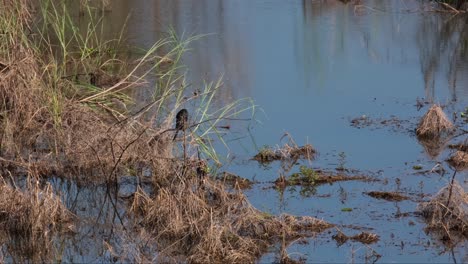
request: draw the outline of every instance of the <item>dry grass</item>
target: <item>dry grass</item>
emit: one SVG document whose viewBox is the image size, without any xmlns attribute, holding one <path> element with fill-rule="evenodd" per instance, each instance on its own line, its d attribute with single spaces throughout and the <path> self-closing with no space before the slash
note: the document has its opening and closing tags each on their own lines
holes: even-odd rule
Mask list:
<svg viewBox="0 0 468 264">
<path fill-rule="evenodd" d="M 458 170 L 463 170 L 467 168 L 468 168 L 468 152 L 458 150 L 446 161 L 448 161 L 450 165 L 451 165 Z"/>
<path fill-rule="evenodd" d="M 223 172 L 222 174 L 217 176 L 216 178 L 232 188 L 247 189 L 252 187 L 253 183 L 253 182 L 245 178 L 243 178 L 237 175 L 227 172 Z"/>
<path fill-rule="evenodd" d="M 275 217 L 262 213 L 251 206 L 241 192 L 228 193 L 220 183 L 206 179 L 201 186 L 198 179 L 188 179 L 174 184 L 169 187 L 160 189 L 154 200 L 143 193 L 138 193 L 133 208 L 144 216 L 143 226 L 153 234 L 158 242 L 158 248 L 160 248 L 160 257 L 166 257 L 186 256 L 187 261 L 193 263 L 252 263 L 271 245 L 281 237 L 289 239 L 310 235 L 314 232 L 320 232 L 332 226 L 328 223 L 311 217 L 297 217 L 286 215 Z"/>
<path fill-rule="evenodd" d="M 332 238 L 336 241 L 339 246 L 343 244 L 349 240 L 352 240 L 360 242 L 364 244 L 371 244 L 376 242 L 379 240 L 379 236 L 376 234 L 366 232 L 362 232 L 356 235 L 352 236 L 348 236 L 341 231 L 339 229 L 337 234 L 332 236 Z"/>
<path fill-rule="evenodd" d="M 466 142 L 462 142 L 464 143 L 451 144 L 447 146 L 451 149 L 455 149 L 461 151 L 468 152 L 468 144 Z"/>
<path fill-rule="evenodd" d="M 439 236 L 442 240 L 455 242 L 460 237 L 467 239 L 468 237 L 468 212 L 467 208 L 468 204 L 468 195 L 462 186 L 461 186 L 455 181 L 450 192 L 451 185 L 448 185 L 441 189 L 437 195 L 427 202 L 420 203 L 418 206 L 418 210 L 424 218 L 427 225 L 425 229 L 432 232 Z M 448 198 L 451 191 L 450 202 L 448 202 Z"/>
<path fill-rule="evenodd" d="M 282 147 L 275 150 L 267 147 L 263 149 L 257 154 L 252 158 L 261 163 L 268 163 L 277 160 L 291 160 L 304 159 L 313 160 L 316 154 L 316 150 L 309 143 L 304 146 L 300 147 L 295 145 L 291 145 L 287 143 Z"/>
<path fill-rule="evenodd" d="M 3 178 L 0 182 L 0 225 L 1 233 L 0 238 L 5 245 L 7 245 L 7 249 L 12 258 L 20 262 L 27 260 L 35 262 L 47 262 L 51 259 L 55 258 L 57 253 L 53 246 L 53 237 L 60 231 L 67 231 L 64 225 L 72 219 L 71 215 L 62 203 L 59 197 L 54 194 L 50 185 L 41 188 L 35 180 L 28 178 L 27 185 L 23 190 L 13 187 L 6 183 Z"/>
<path fill-rule="evenodd" d="M 294 173 L 288 177 L 281 176 L 274 182 L 277 187 L 281 187 L 297 185 L 302 186 L 317 186 L 323 184 L 331 184 L 335 182 L 360 180 L 361 181 L 370 181 L 373 179 L 371 177 L 363 175 L 355 175 L 335 174 L 328 172 L 320 170 L 315 170 L 311 168 L 304 166 L 300 166 L 300 169 L 298 173 Z"/>
<path fill-rule="evenodd" d="M 423 117 L 420 122 L 416 131 L 418 137 L 429 138 L 435 138 L 443 136 L 449 134 L 455 130 L 454 126 L 452 122 L 448 118 L 439 105 L 433 105 Z"/>
<path fill-rule="evenodd" d="M 171 123 L 164 122 L 156 129 L 151 125 L 154 121 L 122 114 L 105 100 L 98 100 L 81 102 L 79 98 L 86 94 L 81 86 L 61 76 L 55 76 L 59 65 L 53 64 L 54 60 L 46 61 L 50 54 L 43 54 L 25 45 L 23 33 L 30 23 L 29 9 L 26 1 L 4 1 L 1 8 L 14 19 L 22 19 L 9 30 L 9 42 L 0 43 L 8 53 L 0 53 L 1 70 L 0 75 L 0 147 L 4 159 L 34 167 L 40 175 L 47 176 L 54 175 L 77 178 L 87 181 L 100 181 L 109 180 L 129 167 L 136 167 L 142 164 L 155 167 L 168 162 L 154 159 L 158 156 L 169 160 L 172 156 L 172 146 L 167 131 Z M 102 73 L 98 76 L 96 85 L 101 85 L 100 89 L 106 89 L 106 85 L 112 85 L 118 80 Z M 131 82 L 132 76 L 126 78 L 125 86 L 129 89 L 139 84 Z M 147 143 L 157 135 L 157 142 Z"/>
<path fill-rule="evenodd" d="M 50 187 L 40 188 L 38 183 L 40 178 L 54 176 L 70 178 L 78 185 L 105 182 L 110 189 L 111 183 L 116 183 L 118 177 L 131 171 L 135 175 L 141 175 L 143 170 L 150 171 L 155 197 L 150 197 L 140 190 L 135 194 L 132 209 L 136 215 L 135 220 L 140 220 L 148 239 L 156 243 L 158 251 L 157 260 L 135 251 L 133 260 L 168 262 L 181 260 L 199 263 L 244 263 L 254 262 L 268 247 L 281 239 L 291 239 L 322 231 L 332 225 L 311 217 L 300 218 L 286 215 L 275 217 L 263 213 L 252 207 L 242 193 L 225 191 L 222 183 L 205 178 L 200 173 L 200 167 L 206 166 L 206 162 L 192 153 L 186 153 L 186 148 L 193 149 L 193 143 L 202 144 L 203 140 L 190 132 L 184 140 L 184 159 L 175 158 L 173 137 L 173 119 L 177 107 L 194 98 L 184 99 L 184 90 L 178 90 L 184 77 L 163 73 L 166 79 L 176 79 L 165 84 L 167 89 L 161 98 L 156 98 L 139 113 L 132 115 L 114 108 L 111 103 L 123 90 L 138 87 L 145 76 L 134 76 L 138 68 L 133 68 L 126 76 L 97 75 L 85 85 L 65 76 L 70 63 L 77 63 L 76 68 L 84 67 L 85 61 L 78 61 L 73 52 L 63 50 L 62 58 L 55 58 L 49 51 L 48 42 L 39 44 L 40 48 L 31 48 L 34 44 L 24 33 L 31 22 L 26 1 L 6 0 L 1 5 L 22 19 L 18 24 L 17 35 L 9 35 L 11 42 L 0 42 L 0 80 L 1 162 L 2 168 L 16 176 L 21 173 L 34 174 L 34 178 L 23 191 L 11 187 L 4 182 L 0 184 L 0 222 L 3 232 L 1 237 L 12 250 L 8 257 L 37 262 L 49 262 L 58 258 L 53 250 L 52 237 L 59 229 L 60 224 L 68 221 L 69 215 Z M 282 159 L 314 158 L 315 150 L 309 145 L 300 148 L 292 142 L 275 152 Z M 146 58 L 135 62 L 141 67 L 147 61 L 150 66 L 159 63 Z M 119 258 L 118 247 L 105 245 L 113 256 Z M 200 96 L 211 97 L 214 91 L 207 88 Z M 225 116 L 228 111 L 242 112 L 233 106 L 222 111 Z M 207 115 L 209 106 L 204 106 L 203 115 Z M 90 87 L 101 89 L 90 93 Z M 104 65 L 91 65 L 102 70 Z M 168 111 L 167 107 L 175 104 L 174 109 Z M 66 39 L 61 39 L 62 43 L 68 43 Z M 79 73 L 88 76 L 89 72 Z M 148 57 L 157 57 L 149 53 Z"/>
</svg>

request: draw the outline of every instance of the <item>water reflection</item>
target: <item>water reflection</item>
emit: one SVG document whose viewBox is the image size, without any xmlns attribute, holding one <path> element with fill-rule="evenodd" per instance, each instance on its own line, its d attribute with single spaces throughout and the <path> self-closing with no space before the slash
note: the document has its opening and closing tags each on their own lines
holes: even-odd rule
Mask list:
<svg viewBox="0 0 468 264">
<path fill-rule="evenodd" d="M 457 101 L 457 97 L 462 97 L 467 95 L 467 59 L 467 48 L 468 30 L 466 17 L 436 16 L 427 16 L 420 25 L 417 37 L 417 42 L 420 52 L 421 68 L 424 78 L 426 97 L 433 102 L 435 95 L 435 90 L 436 84 L 445 86 L 449 89 L 451 101 Z M 441 83 L 440 79 L 446 79 L 448 83 Z"/>
</svg>

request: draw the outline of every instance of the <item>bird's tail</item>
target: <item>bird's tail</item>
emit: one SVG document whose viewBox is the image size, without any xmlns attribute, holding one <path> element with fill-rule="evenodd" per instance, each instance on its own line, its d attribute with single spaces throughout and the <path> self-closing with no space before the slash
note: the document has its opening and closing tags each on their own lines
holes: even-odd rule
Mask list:
<svg viewBox="0 0 468 264">
<path fill-rule="evenodd" d="M 176 130 L 173 140 L 174 142 L 176 140 L 179 130 Z"/>
</svg>

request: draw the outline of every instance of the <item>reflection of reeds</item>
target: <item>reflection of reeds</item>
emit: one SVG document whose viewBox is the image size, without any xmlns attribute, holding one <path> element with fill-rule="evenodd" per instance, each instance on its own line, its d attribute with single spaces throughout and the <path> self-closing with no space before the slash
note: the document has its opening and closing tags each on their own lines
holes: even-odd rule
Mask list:
<svg viewBox="0 0 468 264">
<path fill-rule="evenodd" d="M 428 156 L 433 159 L 437 157 L 444 149 L 444 147 L 448 141 L 448 137 L 438 137 L 432 138 L 422 137 L 418 137 L 419 142 L 423 147 Z"/>
<path fill-rule="evenodd" d="M 468 1 L 466 0 L 443 0 L 439 1 L 436 2 L 438 2 L 445 7 L 450 10 L 456 12 L 459 10 L 462 10 L 464 7 L 465 9 L 468 7 L 467 5 Z"/>
</svg>

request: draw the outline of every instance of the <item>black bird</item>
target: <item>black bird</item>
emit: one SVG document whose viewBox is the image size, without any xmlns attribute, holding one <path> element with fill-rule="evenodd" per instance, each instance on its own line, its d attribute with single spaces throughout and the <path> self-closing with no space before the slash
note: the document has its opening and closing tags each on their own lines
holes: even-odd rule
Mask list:
<svg viewBox="0 0 468 264">
<path fill-rule="evenodd" d="M 174 136 L 173 141 L 175 140 L 180 130 L 185 131 L 188 127 L 188 111 L 185 109 L 183 109 L 179 111 L 176 116 L 176 128 L 175 126 L 176 131 Z"/>
</svg>

